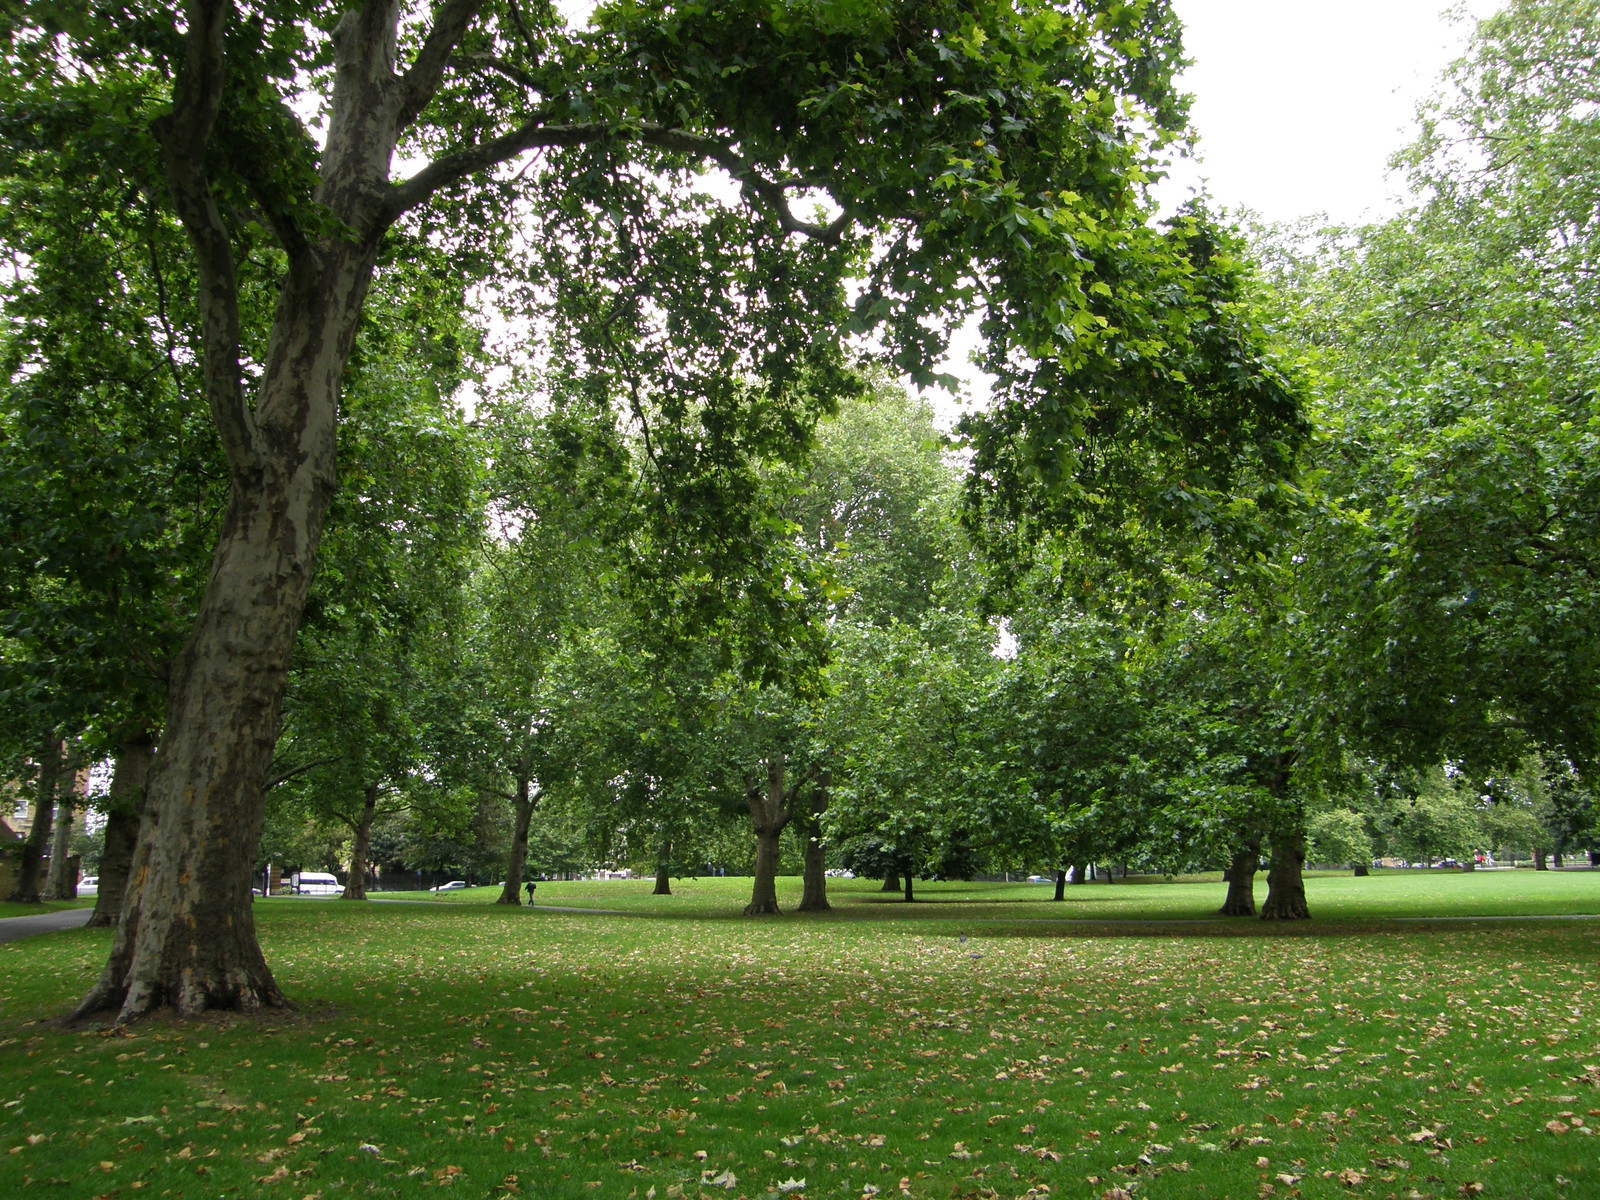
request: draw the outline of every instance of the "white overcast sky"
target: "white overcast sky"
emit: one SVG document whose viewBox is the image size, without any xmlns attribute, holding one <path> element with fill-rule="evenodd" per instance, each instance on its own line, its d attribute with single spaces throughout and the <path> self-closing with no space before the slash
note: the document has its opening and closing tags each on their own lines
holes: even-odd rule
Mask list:
<svg viewBox="0 0 1600 1200">
<path fill-rule="evenodd" d="M 1462 52 L 1475 19 L 1497 10 L 1497 0 L 1468 0 L 1457 10 L 1468 19 L 1453 22 L 1442 14 L 1446 0 L 1172 0 L 1184 27 L 1186 56 L 1194 61 L 1181 81 L 1194 98 L 1191 121 L 1199 136 L 1199 165 L 1184 164 L 1173 180 L 1186 188 L 1200 178 L 1217 201 L 1231 209 L 1248 207 L 1273 222 L 1324 213 L 1339 223 L 1390 213 L 1404 180 L 1387 176 L 1386 159 L 1411 139 L 1417 102 L 1433 94 L 1441 70 Z"/>
</svg>

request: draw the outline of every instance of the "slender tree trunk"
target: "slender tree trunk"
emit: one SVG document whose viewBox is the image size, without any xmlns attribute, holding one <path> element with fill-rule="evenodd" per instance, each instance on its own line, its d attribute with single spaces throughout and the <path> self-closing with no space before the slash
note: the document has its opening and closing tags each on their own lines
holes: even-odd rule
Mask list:
<svg viewBox="0 0 1600 1200">
<path fill-rule="evenodd" d="M 79 757 L 74 753 L 58 782 L 58 793 L 48 870 L 43 892 L 43 899 L 56 901 L 76 899 L 77 874 L 71 856 L 71 838 L 80 790 L 86 795 L 88 779 L 87 770 L 73 770 L 73 762 Z"/>
<path fill-rule="evenodd" d="M 821 819 L 826 812 L 830 800 L 829 789 L 831 777 L 825 770 L 800 801 L 796 819 L 803 846 L 803 893 L 797 912 L 818 912 L 829 911 L 831 907 L 826 895 L 826 851 L 822 841 Z"/>
<path fill-rule="evenodd" d="M 911 903 L 915 901 L 914 892 L 914 872 L 908 868 L 903 875 L 903 898 L 906 903 Z"/>
<path fill-rule="evenodd" d="M 155 740 L 149 729 L 142 729 L 120 741 L 116 751 L 107 805 L 107 820 L 100 863 L 98 895 L 88 926 L 109 928 L 115 925 L 122 910 L 132 862 L 145 806 L 146 787 L 155 755 Z"/>
<path fill-rule="evenodd" d="M 53 734 L 41 744 L 38 754 L 38 769 L 30 830 L 22 848 L 22 856 L 13 890 L 9 898 L 12 903 L 39 904 L 43 861 L 51 836 L 56 796 L 63 767 L 63 744 Z"/>
<path fill-rule="evenodd" d="M 1224 874 L 1228 884 L 1228 891 L 1223 905 L 1219 910 L 1219 916 L 1253 916 L 1256 912 L 1254 897 L 1254 881 L 1258 868 L 1261 841 L 1257 838 L 1238 850 Z"/>
<path fill-rule="evenodd" d="M 1536 848 L 1532 851 L 1534 863 L 1534 869 L 1537 871 L 1544 871 L 1549 869 L 1546 852 L 1541 849 Z"/>
<path fill-rule="evenodd" d="M 1297 831 L 1273 837 L 1272 854 L 1268 876 L 1268 894 L 1261 911 L 1261 920 L 1293 920 L 1310 918 L 1304 886 L 1303 871 L 1306 854 L 1306 847 L 1303 832 Z"/>
<path fill-rule="evenodd" d="M 521 906 L 532 815 L 537 801 L 532 785 L 531 770 L 519 766 L 515 782 L 513 835 L 510 846 L 502 894 L 495 900 L 498 905 Z"/>
<path fill-rule="evenodd" d="M 1559 870 L 1563 868 L 1563 856 L 1561 851 L 1557 850 L 1551 854 L 1551 865 L 1552 869 Z"/>
<path fill-rule="evenodd" d="M 780 836 L 790 820 L 792 795 L 784 790 L 785 759 L 780 754 L 767 759 L 766 782 L 750 777 L 746 777 L 746 798 L 757 841 L 757 850 L 751 903 L 743 910 L 746 916 L 779 914 L 775 885 L 780 849 Z"/>
<path fill-rule="evenodd" d="M 880 891 L 884 893 L 900 893 L 902 889 L 899 872 L 892 869 L 886 874 Z"/>
<path fill-rule="evenodd" d="M 348 900 L 367 900 L 366 881 L 370 866 L 370 841 L 380 789 L 378 783 L 370 783 L 365 790 L 362 810 L 352 829 L 353 835 L 347 882 L 341 898 Z"/>
<path fill-rule="evenodd" d="M 1063 869 L 1058 869 L 1055 873 L 1053 902 L 1064 902 L 1068 873 Z"/>
</svg>

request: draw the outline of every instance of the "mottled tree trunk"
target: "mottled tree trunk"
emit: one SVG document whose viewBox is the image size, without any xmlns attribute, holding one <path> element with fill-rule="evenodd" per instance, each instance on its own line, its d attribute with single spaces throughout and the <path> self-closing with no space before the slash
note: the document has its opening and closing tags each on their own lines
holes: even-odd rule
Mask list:
<svg viewBox="0 0 1600 1200">
<path fill-rule="evenodd" d="M 10 901 L 16 903 L 39 904 L 43 862 L 51 837 L 56 795 L 63 766 L 63 744 L 53 735 L 42 743 L 38 752 L 38 774 L 35 782 L 32 824 L 22 847 L 22 855 Z"/>
<path fill-rule="evenodd" d="M 780 754 L 767 759 L 765 781 L 752 777 L 746 777 L 746 798 L 757 841 L 757 849 L 751 902 L 743 912 L 747 916 L 779 914 L 775 885 L 780 849 L 780 838 L 792 815 L 791 805 L 792 797 L 784 788 L 785 760 Z"/>
<path fill-rule="evenodd" d="M 884 893 L 899 893 L 902 889 L 899 872 L 892 870 L 886 874 L 880 891 Z"/>
<path fill-rule="evenodd" d="M 1268 875 L 1268 894 L 1261 910 L 1261 920 L 1294 920 L 1310 918 L 1304 885 L 1303 870 L 1306 854 L 1304 834 L 1297 830 L 1292 833 L 1281 834 L 1272 838 L 1272 854 Z"/>
<path fill-rule="evenodd" d="M 1053 901 L 1064 902 L 1068 873 L 1063 869 L 1059 869 L 1055 872 Z"/>
<path fill-rule="evenodd" d="M 1254 881 L 1258 868 L 1260 848 L 1259 838 L 1248 843 L 1236 852 L 1224 875 L 1229 887 L 1223 905 L 1218 911 L 1222 916 L 1253 916 L 1256 912 L 1254 897 Z"/>
<path fill-rule="evenodd" d="M 802 840 L 803 864 L 803 892 L 797 912 L 821 912 L 830 910 L 826 887 L 826 852 L 822 840 L 821 820 L 828 808 L 830 775 L 823 771 L 814 786 L 807 790 L 799 802 L 796 817 L 797 828 Z"/>
<path fill-rule="evenodd" d="M 352 825 L 352 848 L 349 864 L 347 882 L 341 898 L 348 900 L 367 900 L 366 881 L 370 866 L 370 842 L 380 788 L 378 784 L 372 783 L 366 787 L 361 813 Z"/>
<path fill-rule="evenodd" d="M 436 95 L 459 42 L 479 14 L 475 3 L 437 5 L 400 63 L 400 25 L 412 11 L 395 0 L 346 5 L 329 39 L 327 117 L 313 176 L 296 166 L 278 172 L 252 196 L 281 249 L 271 330 L 246 356 L 236 241 L 210 172 L 241 135 L 220 122 L 224 111 L 236 117 L 252 102 L 228 94 L 253 85 L 230 31 L 242 18 L 233 3 L 192 0 L 176 20 L 168 101 L 151 125 L 173 208 L 187 236 L 195 265 L 197 353 L 207 406 L 229 469 L 230 494 L 194 627 L 170 674 L 166 724 L 121 917 L 105 971 L 73 1016 L 112 1012 L 123 1022 L 164 1007 L 185 1018 L 213 1009 L 259 1010 L 286 1005 L 256 941 L 250 898 L 251 874 L 263 820 L 264 792 L 293 648 L 337 476 L 335 454 L 340 390 L 384 235 L 399 216 L 464 177 L 534 147 L 537 136 L 489 139 L 393 183 L 394 147 Z M 248 145 L 242 171 L 271 168 L 270 150 Z"/>
<path fill-rule="evenodd" d="M 508 855 L 504 884 L 501 895 L 495 900 L 498 905 L 521 906 L 532 817 L 537 801 L 533 788 L 530 770 L 519 767 L 515 782 L 513 834 Z"/>
<path fill-rule="evenodd" d="M 43 899 L 53 901 L 76 899 L 77 873 L 72 862 L 71 847 L 72 831 L 77 809 L 80 786 L 86 794 L 88 778 L 86 771 L 74 771 L 73 766 L 78 757 L 75 753 L 58 781 L 56 808 L 47 875 L 43 891 Z"/>
<path fill-rule="evenodd" d="M 100 862 L 98 894 L 94 911 L 88 923 L 90 927 L 113 927 L 121 913 L 145 804 L 146 786 L 154 759 L 155 741 L 149 730 L 141 730 L 121 741 L 116 751 L 107 804 L 107 819 Z"/>
</svg>

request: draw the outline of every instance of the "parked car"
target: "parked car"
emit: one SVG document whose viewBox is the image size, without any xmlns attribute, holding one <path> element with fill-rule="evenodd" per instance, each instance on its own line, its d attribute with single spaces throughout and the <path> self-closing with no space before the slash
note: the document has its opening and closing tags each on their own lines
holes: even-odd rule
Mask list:
<svg viewBox="0 0 1600 1200">
<path fill-rule="evenodd" d="M 80 880 L 77 886 L 76 894 L 81 897 L 98 896 L 98 876 L 87 876 Z"/>
<path fill-rule="evenodd" d="M 453 880 L 448 882 L 438 885 L 429 890 L 433 892 L 440 892 L 464 889 L 468 886 L 466 882 L 461 880 Z"/>
<path fill-rule="evenodd" d="M 344 889 L 333 874 L 317 872 L 300 872 L 295 878 L 295 893 L 300 895 L 329 896 L 341 895 Z"/>
</svg>

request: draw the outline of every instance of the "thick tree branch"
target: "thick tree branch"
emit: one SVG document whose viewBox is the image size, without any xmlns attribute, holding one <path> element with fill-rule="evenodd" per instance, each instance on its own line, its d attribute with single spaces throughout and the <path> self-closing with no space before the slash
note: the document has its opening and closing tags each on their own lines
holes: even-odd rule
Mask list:
<svg viewBox="0 0 1600 1200">
<path fill-rule="evenodd" d="M 196 251 L 203 372 L 212 414 L 231 467 L 236 475 L 251 474 L 257 465 L 256 433 L 240 370 L 240 322 L 237 278 L 231 242 L 206 172 L 206 153 L 221 105 L 224 88 L 223 35 L 232 7 L 223 0 L 192 0 L 186 7 L 186 59 L 175 87 L 172 111 L 152 124 L 163 151 L 168 181 L 178 215 Z"/>
<path fill-rule="evenodd" d="M 852 222 L 848 210 L 825 226 L 797 219 L 788 205 L 787 190 L 792 187 L 813 186 L 802 180 L 778 181 L 767 179 L 758 172 L 754 165 L 724 144 L 713 139 L 669 129 L 644 130 L 639 139 L 650 145 L 698 156 L 715 162 L 740 184 L 747 198 L 758 199 L 775 214 L 783 231 L 831 242 L 836 241 Z"/>
<path fill-rule="evenodd" d="M 263 791 L 267 791 L 298 776 L 320 767 L 340 761 L 342 756 L 330 756 L 311 761 L 302 765 L 279 772 L 269 777 L 263 785 Z"/>
<path fill-rule="evenodd" d="M 536 113 L 515 130 L 436 160 L 390 191 L 390 212 L 393 219 L 428 199 L 441 188 L 532 149 L 566 147 L 595 143 L 609 137 L 622 141 L 632 141 L 713 161 L 740 182 L 746 198 L 763 204 L 774 212 L 783 231 L 836 242 L 853 220 L 847 211 L 825 226 L 799 219 L 790 210 L 786 193 L 790 188 L 812 186 L 801 180 L 774 181 L 761 175 L 753 165 L 725 144 L 706 137 L 658 127 L 630 128 L 599 122 L 570 125 L 545 125 L 543 113 Z"/>
<path fill-rule="evenodd" d="M 395 129 L 404 129 L 420 114 L 438 90 L 449 59 L 467 28 L 483 8 L 483 0 L 446 0 L 435 16 L 432 26 L 412 65 L 400 78 Z"/>
<path fill-rule="evenodd" d="M 598 141 L 617 132 L 610 124 L 598 122 L 564 126 L 546 126 L 544 113 L 535 113 L 516 129 L 500 136 L 437 159 L 408 179 L 394 186 L 389 193 L 389 216 L 394 219 L 425 201 L 444 187 L 533 149 L 578 146 Z"/>
<path fill-rule="evenodd" d="M 531 92 L 538 93 L 541 88 L 532 75 L 519 66 L 496 55 L 482 54 L 465 55 L 463 61 L 492 71 L 515 83 Z"/>
</svg>

